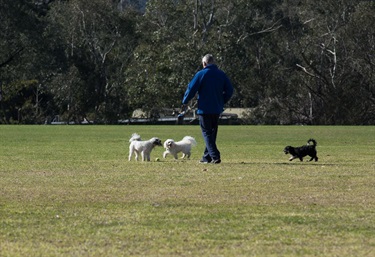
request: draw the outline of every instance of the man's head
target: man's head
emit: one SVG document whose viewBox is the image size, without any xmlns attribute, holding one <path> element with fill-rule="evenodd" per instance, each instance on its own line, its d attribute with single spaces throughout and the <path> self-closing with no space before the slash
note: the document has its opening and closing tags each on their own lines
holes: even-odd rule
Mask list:
<svg viewBox="0 0 375 257">
<path fill-rule="evenodd" d="M 213 64 L 214 62 L 214 57 L 210 54 L 206 54 L 202 59 L 202 63 L 203 67 L 205 67 L 210 64 Z"/>
</svg>

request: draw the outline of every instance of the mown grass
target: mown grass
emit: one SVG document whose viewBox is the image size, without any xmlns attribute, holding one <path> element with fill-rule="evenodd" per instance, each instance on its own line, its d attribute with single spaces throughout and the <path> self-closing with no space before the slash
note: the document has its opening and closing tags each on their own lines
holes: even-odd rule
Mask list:
<svg viewBox="0 0 375 257">
<path fill-rule="evenodd" d="M 203 147 L 203 141 L 198 126 L 0 126 L 0 256 L 365 256 L 375 256 L 375 127 L 289 126 L 220 126 L 218 142 L 223 163 L 219 165 L 203 165 L 198 163 Z M 168 138 L 180 139 L 185 135 L 195 136 L 199 145 L 193 149 L 191 160 L 161 159 L 163 148 L 156 148 L 152 154 L 152 162 L 147 163 L 127 161 L 128 149 L 128 139 L 133 132 L 138 132 L 144 139 L 157 136 L 164 140 Z M 318 141 L 319 162 L 290 162 L 282 150 L 288 144 L 298 146 L 304 144 L 311 136 Z M 160 162 L 153 161 L 157 157 L 161 158 Z"/>
</svg>

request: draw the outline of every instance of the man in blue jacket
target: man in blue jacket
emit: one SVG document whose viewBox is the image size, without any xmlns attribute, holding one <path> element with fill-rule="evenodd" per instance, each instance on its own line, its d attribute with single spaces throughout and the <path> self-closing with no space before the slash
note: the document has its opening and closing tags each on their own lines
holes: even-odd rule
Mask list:
<svg viewBox="0 0 375 257">
<path fill-rule="evenodd" d="M 199 162 L 203 163 L 210 163 L 219 164 L 221 160 L 220 152 L 217 147 L 216 142 L 219 118 L 224 109 L 224 104 L 226 104 L 233 95 L 233 88 L 229 79 L 225 73 L 217 67 L 211 54 L 208 54 L 203 57 L 202 61 L 203 69 L 197 72 L 189 84 L 182 101 L 183 106 L 186 106 L 191 99 L 198 93 L 198 108 L 197 113 L 199 116 L 199 122 L 206 147 L 202 158 Z"/>
</svg>

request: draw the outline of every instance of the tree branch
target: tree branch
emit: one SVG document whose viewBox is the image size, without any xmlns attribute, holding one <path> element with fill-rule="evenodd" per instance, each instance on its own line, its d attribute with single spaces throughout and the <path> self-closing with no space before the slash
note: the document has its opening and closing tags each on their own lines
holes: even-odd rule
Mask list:
<svg viewBox="0 0 375 257">
<path fill-rule="evenodd" d="M 20 48 L 13 52 L 4 62 L 0 63 L 0 68 L 6 66 L 8 64 L 18 55 L 24 50 L 24 47 L 20 47 Z"/>
<path fill-rule="evenodd" d="M 238 44 L 241 40 L 242 41 L 248 37 L 254 35 L 266 33 L 270 33 L 275 31 L 282 27 L 284 25 L 278 25 L 276 28 L 275 26 L 279 23 L 281 19 L 280 19 L 277 21 L 269 27 L 260 31 L 255 32 L 251 33 L 246 33 L 240 37 L 237 41 Z"/>
</svg>

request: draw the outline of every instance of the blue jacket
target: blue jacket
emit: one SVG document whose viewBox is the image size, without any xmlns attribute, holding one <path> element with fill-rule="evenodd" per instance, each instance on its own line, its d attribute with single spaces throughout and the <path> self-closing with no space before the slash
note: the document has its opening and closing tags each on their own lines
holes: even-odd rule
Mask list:
<svg viewBox="0 0 375 257">
<path fill-rule="evenodd" d="M 233 94 L 233 88 L 231 83 L 229 79 L 224 72 L 219 69 L 215 64 L 210 64 L 203 69 L 196 73 L 192 80 L 191 80 L 185 93 L 183 99 L 182 104 L 187 104 L 198 92 L 198 107 L 197 114 L 221 114 L 224 109 L 224 104 L 227 103 Z"/>
</svg>

